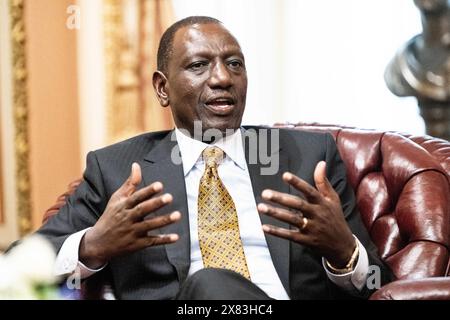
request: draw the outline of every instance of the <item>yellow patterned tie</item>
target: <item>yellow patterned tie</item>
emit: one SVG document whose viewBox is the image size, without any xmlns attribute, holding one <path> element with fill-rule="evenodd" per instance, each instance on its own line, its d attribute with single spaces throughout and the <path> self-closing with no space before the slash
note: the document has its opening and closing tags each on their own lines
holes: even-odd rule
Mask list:
<svg viewBox="0 0 450 320">
<path fill-rule="evenodd" d="M 225 153 L 220 148 L 214 147 L 208 147 L 203 152 L 203 156 L 205 163 L 205 171 L 200 181 L 198 201 L 198 228 L 199 242 L 203 261 L 205 268 L 211 267 L 216 268 L 224 268 L 232 270 L 239 273 L 248 279 L 251 279 L 247 265 L 240 234 L 237 213 L 234 202 L 219 177 L 217 168 Z"/>
</svg>

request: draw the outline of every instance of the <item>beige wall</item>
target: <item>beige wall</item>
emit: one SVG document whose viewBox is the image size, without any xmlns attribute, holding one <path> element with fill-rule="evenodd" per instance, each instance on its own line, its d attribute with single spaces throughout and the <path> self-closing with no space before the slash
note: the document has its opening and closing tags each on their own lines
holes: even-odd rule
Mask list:
<svg viewBox="0 0 450 320">
<path fill-rule="evenodd" d="M 55 198 L 65 190 L 68 183 L 81 175 L 80 157 L 79 124 L 77 82 L 76 30 L 66 29 L 67 7 L 75 2 L 67 0 L 27 0 L 26 5 L 25 17 L 27 37 L 27 61 L 29 73 L 28 87 L 29 91 L 29 104 L 30 116 L 29 120 L 30 148 L 30 170 L 33 213 L 33 224 L 35 228 L 40 225 L 43 212 L 55 202 Z"/>
</svg>

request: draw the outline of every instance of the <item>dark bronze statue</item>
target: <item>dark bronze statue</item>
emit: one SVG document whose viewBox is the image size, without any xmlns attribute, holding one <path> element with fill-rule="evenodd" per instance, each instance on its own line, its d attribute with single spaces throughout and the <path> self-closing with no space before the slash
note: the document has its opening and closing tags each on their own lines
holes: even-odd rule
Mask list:
<svg viewBox="0 0 450 320">
<path fill-rule="evenodd" d="M 421 114 L 425 121 L 428 134 L 450 140 L 450 0 L 413 0 L 421 12 L 423 32 L 410 40 L 400 50 L 388 65 L 385 74 L 385 80 L 390 90 L 398 96 L 415 96 L 418 100 Z"/>
</svg>

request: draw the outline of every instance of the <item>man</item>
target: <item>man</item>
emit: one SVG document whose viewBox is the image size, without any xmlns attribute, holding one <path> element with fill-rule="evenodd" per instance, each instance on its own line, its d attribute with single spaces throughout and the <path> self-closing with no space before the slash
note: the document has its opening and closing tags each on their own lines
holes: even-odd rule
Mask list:
<svg viewBox="0 0 450 320">
<path fill-rule="evenodd" d="M 164 107 L 171 106 L 176 127 L 174 131 L 148 133 L 89 154 L 83 182 L 64 207 L 38 231 L 49 238 L 58 250 L 57 268 L 59 273 L 71 274 L 80 265 L 82 278 L 99 271 L 110 275 L 116 297 L 124 299 L 211 299 L 304 299 L 367 296 L 366 281 L 369 265 L 379 265 L 381 282 L 387 281 L 389 274 L 379 259 L 357 212 L 354 196 L 346 181 L 344 166 L 331 136 L 287 130 L 265 130 L 261 128 L 240 128 L 246 100 L 247 80 L 244 56 L 237 41 L 218 20 L 207 17 L 190 17 L 177 22 L 163 34 L 158 53 L 158 68 L 153 77 L 153 84 L 160 103 Z M 263 162 L 256 160 L 264 149 L 276 165 L 276 170 L 264 171 Z"/>
</svg>

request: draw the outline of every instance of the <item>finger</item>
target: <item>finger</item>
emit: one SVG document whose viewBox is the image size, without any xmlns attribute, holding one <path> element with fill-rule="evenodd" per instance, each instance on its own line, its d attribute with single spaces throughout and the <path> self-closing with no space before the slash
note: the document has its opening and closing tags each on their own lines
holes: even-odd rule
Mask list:
<svg viewBox="0 0 450 320">
<path fill-rule="evenodd" d="M 126 201 L 126 208 L 128 209 L 132 209 L 138 204 L 150 198 L 163 190 L 163 185 L 161 182 L 157 181 L 148 186 L 137 191 L 129 197 Z"/>
<path fill-rule="evenodd" d="M 262 227 L 264 232 L 282 238 L 300 243 L 304 243 L 305 241 L 305 235 L 295 230 L 291 230 L 270 225 L 264 224 Z"/>
<path fill-rule="evenodd" d="M 315 203 L 319 203 L 322 199 L 322 197 L 320 193 L 312 186 L 302 179 L 291 173 L 287 172 L 286 171 L 283 175 L 283 180 L 294 187 L 294 188 L 303 193 L 306 199 L 310 202 Z"/>
<path fill-rule="evenodd" d="M 334 190 L 328 180 L 326 174 L 326 162 L 324 161 L 320 161 L 317 165 L 314 172 L 314 179 L 317 190 L 325 197 L 330 197 L 332 194 Z"/>
<path fill-rule="evenodd" d="M 270 201 L 292 209 L 298 210 L 309 213 L 313 211 L 313 206 L 306 201 L 297 196 L 292 195 L 268 189 L 267 189 L 262 192 L 262 198 L 267 201 Z"/>
<path fill-rule="evenodd" d="M 137 242 L 137 246 L 141 248 L 149 247 L 159 245 L 171 244 L 179 240 L 179 235 L 177 234 L 164 234 L 160 235 L 153 235 L 140 238 Z"/>
<path fill-rule="evenodd" d="M 289 211 L 285 209 L 273 207 L 273 206 L 261 203 L 259 204 L 258 204 L 257 208 L 260 213 L 265 214 L 269 216 L 271 216 L 277 219 L 290 224 L 295 227 L 299 229 L 303 226 L 303 215 L 298 213 L 294 213 Z"/>
<path fill-rule="evenodd" d="M 160 228 L 178 221 L 181 219 L 181 213 L 178 211 L 176 211 L 169 214 L 147 219 L 141 222 L 136 225 L 136 230 L 138 234 L 143 234 L 147 235 L 147 232 L 155 229 Z"/>
<path fill-rule="evenodd" d="M 121 197 L 126 197 L 132 194 L 136 191 L 137 186 L 141 183 L 142 179 L 141 170 L 139 164 L 133 162 L 130 175 L 128 178 L 120 188 L 116 191 L 115 195 Z"/>
<path fill-rule="evenodd" d="M 167 193 L 163 195 L 138 203 L 134 208 L 130 209 L 130 214 L 133 220 L 137 221 L 143 218 L 147 215 L 155 211 L 172 202 L 173 198 L 172 195 Z"/>
</svg>

